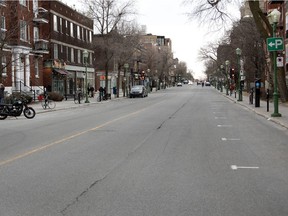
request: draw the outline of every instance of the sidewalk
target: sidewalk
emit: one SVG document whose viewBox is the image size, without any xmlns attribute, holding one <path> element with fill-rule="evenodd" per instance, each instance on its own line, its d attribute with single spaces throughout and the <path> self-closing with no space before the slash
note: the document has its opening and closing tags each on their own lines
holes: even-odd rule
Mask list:
<svg viewBox="0 0 288 216">
<path fill-rule="evenodd" d="M 97 100 L 98 94 L 95 94 L 93 98 L 88 97 L 89 103 L 85 103 L 85 99 L 80 103 L 82 104 L 76 104 L 74 103 L 74 99 L 70 98 L 69 97 L 66 101 L 65 99 L 62 101 L 56 102 L 56 105 L 54 109 L 46 108 L 48 109 L 43 109 L 42 105 L 41 107 L 41 102 L 37 102 L 29 104 L 36 112 L 36 115 L 42 113 L 46 112 L 50 112 L 59 110 L 72 109 L 78 108 L 82 106 L 89 106 L 95 104 L 99 104 L 104 103 L 115 100 L 119 100 L 119 99 L 123 98 L 123 96 L 116 98 L 112 96 L 111 101 L 110 99 L 105 101 L 97 102 Z"/>
<path fill-rule="evenodd" d="M 254 104 L 249 104 L 249 96 L 243 92 L 243 93 L 242 97 L 243 101 L 237 101 L 238 97 L 238 93 L 236 99 L 234 93 L 232 96 L 228 95 L 226 95 L 226 92 L 222 91 L 224 92 L 219 92 L 219 93 L 238 104 L 247 108 L 259 115 L 267 119 L 268 120 L 276 123 L 287 129 L 288 129 L 288 103 L 282 103 L 279 99 L 279 103 L 278 112 L 283 116 L 279 117 L 271 117 L 271 115 L 274 111 L 274 105 L 273 100 L 270 100 L 269 105 L 269 112 L 267 112 L 267 101 L 261 100 L 260 103 L 260 107 L 255 107 L 255 97 L 253 103 Z"/>
</svg>

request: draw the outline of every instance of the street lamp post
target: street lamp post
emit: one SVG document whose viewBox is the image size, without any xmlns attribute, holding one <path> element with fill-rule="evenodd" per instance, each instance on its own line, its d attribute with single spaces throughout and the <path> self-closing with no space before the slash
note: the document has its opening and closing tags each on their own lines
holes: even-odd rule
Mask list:
<svg viewBox="0 0 288 216">
<path fill-rule="evenodd" d="M 88 56 L 89 54 L 87 50 L 84 50 L 83 52 L 83 56 L 85 64 L 85 99 L 86 97 L 85 103 L 90 103 L 88 99 L 88 91 L 87 87 L 88 89 L 87 78 L 87 66 Z"/>
<path fill-rule="evenodd" d="M 226 95 L 229 95 L 229 92 L 228 92 L 230 88 L 229 75 L 229 67 L 230 63 L 229 60 L 227 60 L 225 61 L 226 69 Z"/>
<path fill-rule="evenodd" d="M 273 51 L 273 55 L 274 75 L 274 91 L 273 95 L 274 105 L 274 113 L 271 114 L 272 117 L 281 117 L 281 115 L 278 111 L 278 100 L 279 96 L 278 91 L 277 71 L 276 53 L 278 51 Z M 272 25 L 273 29 L 273 38 L 277 37 L 276 36 L 276 28 L 280 18 L 281 14 L 277 9 L 274 9 L 268 16 L 269 23 Z"/>
<path fill-rule="evenodd" d="M 124 71 L 125 69 L 124 74 L 124 92 L 123 97 L 129 96 L 127 90 L 127 76 L 129 65 L 130 64 L 126 63 L 124 65 Z"/>
<path fill-rule="evenodd" d="M 240 59 L 242 51 L 240 48 L 237 48 L 236 51 L 237 58 L 238 72 L 238 81 L 237 79 L 238 83 L 238 101 L 242 101 L 242 94 L 241 79 L 241 75 L 240 71 L 241 71 L 240 63 Z"/>
<path fill-rule="evenodd" d="M 223 92 L 223 86 L 224 82 L 222 81 L 224 81 L 223 76 L 224 67 L 221 63 L 220 68 L 221 72 L 220 70 L 221 74 L 221 78 L 220 81 L 221 79 L 220 91 Z"/>
</svg>

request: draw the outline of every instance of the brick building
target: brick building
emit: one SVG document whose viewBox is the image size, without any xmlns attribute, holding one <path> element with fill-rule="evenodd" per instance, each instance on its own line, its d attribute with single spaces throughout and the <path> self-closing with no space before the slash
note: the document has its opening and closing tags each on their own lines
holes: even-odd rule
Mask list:
<svg viewBox="0 0 288 216">
<path fill-rule="evenodd" d="M 93 20 L 85 16 L 81 13 L 71 8 L 59 1 L 41 1 L 41 6 L 49 11 L 47 17 L 49 21 L 49 28 L 43 29 L 43 33 L 47 38 L 44 39 L 49 41 L 49 55 L 44 56 L 44 85 L 48 91 L 58 92 L 62 94 L 66 94 L 70 95 L 74 94 L 77 88 L 80 88 L 84 93 L 85 89 L 85 73 L 86 69 L 83 54 L 86 49 L 88 51 L 87 68 L 87 82 L 89 86 L 95 87 L 95 71 L 92 64 L 93 60 L 94 52 L 92 48 L 93 30 Z"/>
<path fill-rule="evenodd" d="M 36 0 L 35 2 L 22 0 L 16 1 L 6 1 L 2 0 L 0 3 L 1 23 L 1 35 L 0 40 L 1 45 L 0 52 L 1 59 L 0 81 L 6 86 L 5 91 L 9 93 L 13 91 L 40 92 L 40 87 L 43 82 L 43 77 L 41 73 L 43 65 L 43 54 L 48 53 L 47 44 L 43 43 L 44 46 L 40 48 L 41 28 L 48 23 L 46 19 L 37 19 L 37 15 L 41 13 Z"/>
<path fill-rule="evenodd" d="M 33 92 L 35 97 L 43 91 L 44 87 L 49 91 L 59 92 L 61 94 L 73 94 L 77 88 L 86 89 L 84 84 L 86 69 L 89 86 L 95 86 L 95 74 L 92 64 L 94 52 L 92 48 L 93 20 L 87 17 L 59 1 L 27 0 L 10 1 L 0 0 L 1 25 L 0 40 L 0 81 L 6 86 L 5 91 L 9 93 L 16 91 Z M 89 55 L 87 59 L 87 68 L 82 54 L 86 49 Z"/>
</svg>

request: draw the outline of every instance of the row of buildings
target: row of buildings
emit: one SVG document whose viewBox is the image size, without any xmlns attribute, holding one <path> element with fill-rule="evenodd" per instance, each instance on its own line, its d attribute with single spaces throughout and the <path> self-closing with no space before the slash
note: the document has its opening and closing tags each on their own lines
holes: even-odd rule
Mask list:
<svg viewBox="0 0 288 216">
<path fill-rule="evenodd" d="M 4 0 L 0 0 L 1 25 L 0 40 L 0 83 L 5 84 L 5 92 L 10 93 L 17 91 L 32 92 L 35 97 L 43 92 L 44 88 L 52 92 L 57 92 L 63 95 L 73 95 L 78 88 L 85 91 L 86 78 L 88 86 L 97 89 L 104 84 L 104 80 L 109 78 L 109 82 L 108 91 L 118 83 L 123 83 L 117 81 L 117 71 L 112 68 L 109 72 L 109 77 L 105 77 L 105 75 L 100 68 L 95 67 L 97 52 L 94 48 L 93 43 L 94 38 L 93 27 L 93 20 L 58 0 L 54 1 L 34 0 L 18 0 L 12 1 Z M 167 47 L 171 50 L 171 40 L 164 37 L 145 35 L 142 40 L 148 46 L 147 44 Z M 149 70 L 142 61 L 138 61 L 138 68 L 135 69 L 133 64 L 130 64 L 129 70 L 139 71 L 139 62 L 145 70 Z M 88 57 L 84 59 L 84 54 L 88 52 Z"/>
</svg>

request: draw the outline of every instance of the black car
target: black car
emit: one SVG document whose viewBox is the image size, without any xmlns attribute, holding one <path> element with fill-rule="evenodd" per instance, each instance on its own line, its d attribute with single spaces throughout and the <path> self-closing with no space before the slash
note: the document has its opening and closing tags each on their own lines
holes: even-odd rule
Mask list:
<svg viewBox="0 0 288 216">
<path fill-rule="evenodd" d="M 136 85 L 132 87 L 130 93 L 130 98 L 139 97 L 147 97 L 148 95 L 148 93 L 146 87 L 142 85 Z"/>
</svg>

